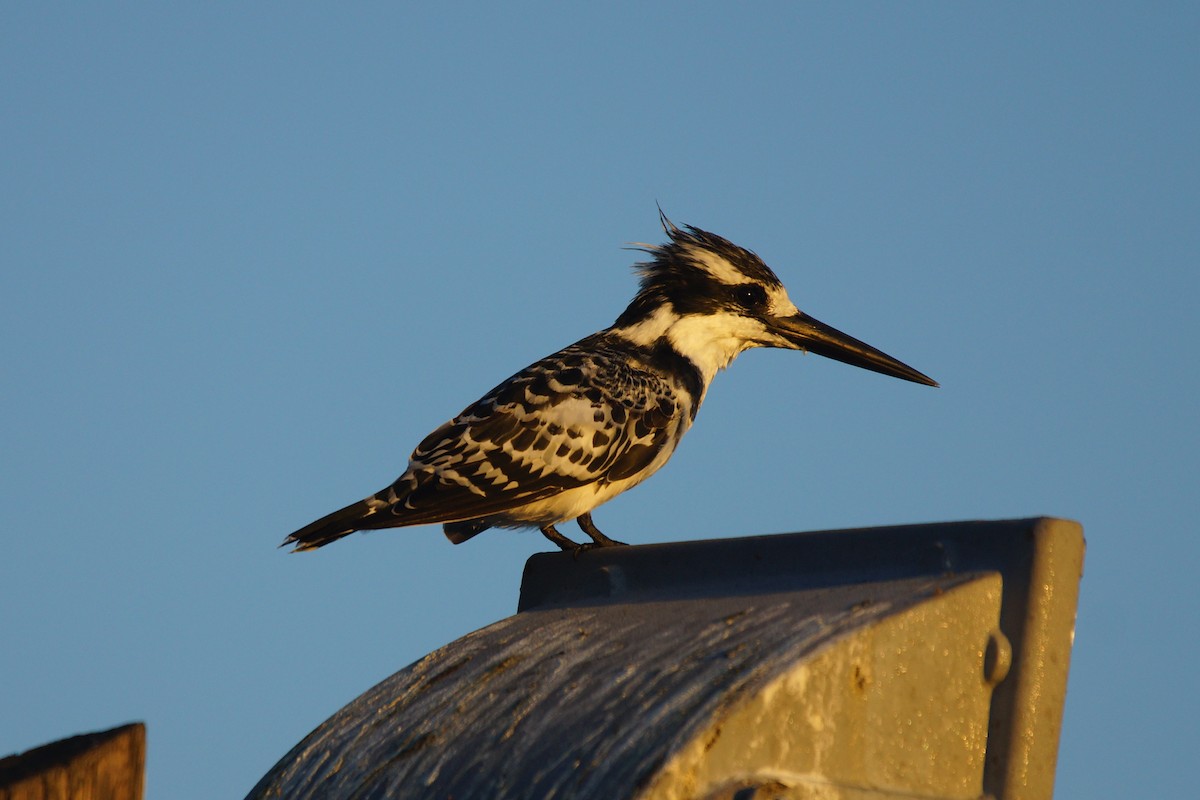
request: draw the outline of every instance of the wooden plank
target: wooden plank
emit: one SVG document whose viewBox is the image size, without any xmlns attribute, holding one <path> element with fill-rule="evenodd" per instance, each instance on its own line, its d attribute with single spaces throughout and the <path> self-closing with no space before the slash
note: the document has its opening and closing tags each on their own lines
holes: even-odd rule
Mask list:
<svg viewBox="0 0 1200 800">
<path fill-rule="evenodd" d="M 47 744 L 25 752 L 0 759 L 0 800 L 141 800 L 143 796 L 145 750 L 145 727 L 143 723 L 132 723 L 109 730 L 75 736 Z"/>
</svg>

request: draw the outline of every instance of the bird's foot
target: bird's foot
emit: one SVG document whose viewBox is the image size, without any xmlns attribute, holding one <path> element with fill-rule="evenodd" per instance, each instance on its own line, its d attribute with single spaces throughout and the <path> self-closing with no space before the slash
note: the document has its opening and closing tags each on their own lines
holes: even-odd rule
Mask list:
<svg viewBox="0 0 1200 800">
<path fill-rule="evenodd" d="M 580 528 L 592 538 L 593 542 L 591 546 L 597 547 L 628 546 L 627 544 L 610 538 L 600 531 L 595 525 L 591 517 L 590 511 L 578 517 L 576 521 Z"/>
<path fill-rule="evenodd" d="M 569 552 L 573 551 L 577 556 L 580 551 L 589 547 L 591 545 L 583 545 L 572 540 L 562 534 L 552 524 L 539 528 L 543 535 L 562 550 Z"/>
</svg>

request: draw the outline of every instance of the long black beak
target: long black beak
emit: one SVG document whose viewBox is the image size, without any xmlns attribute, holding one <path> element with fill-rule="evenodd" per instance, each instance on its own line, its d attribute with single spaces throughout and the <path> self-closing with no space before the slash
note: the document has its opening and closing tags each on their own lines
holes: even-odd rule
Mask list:
<svg viewBox="0 0 1200 800">
<path fill-rule="evenodd" d="M 769 318 L 767 322 L 771 329 L 792 347 L 804 350 L 854 366 L 925 385 L 937 387 L 937 382 L 909 366 L 873 347 L 815 319 L 802 312 L 790 317 Z"/>
</svg>

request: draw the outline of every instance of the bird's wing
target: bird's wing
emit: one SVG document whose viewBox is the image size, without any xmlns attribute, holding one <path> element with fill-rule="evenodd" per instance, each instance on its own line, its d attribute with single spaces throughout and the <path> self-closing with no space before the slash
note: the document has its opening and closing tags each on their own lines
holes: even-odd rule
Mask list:
<svg viewBox="0 0 1200 800">
<path fill-rule="evenodd" d="M 672 428 L 683 414 L 671 386 L 661 377 L 630 364 L 629 360 L 570 348 L 540 361 L 509 379 L 427 437 L 415 449 L 407 472 L 391 488 L 392 508 L 369 519 L 379 527 L 468 520 L 491 516 L 591 483 L 609 483 L 631 477 L 647 467 L 673 441 Z"/>
</svg>

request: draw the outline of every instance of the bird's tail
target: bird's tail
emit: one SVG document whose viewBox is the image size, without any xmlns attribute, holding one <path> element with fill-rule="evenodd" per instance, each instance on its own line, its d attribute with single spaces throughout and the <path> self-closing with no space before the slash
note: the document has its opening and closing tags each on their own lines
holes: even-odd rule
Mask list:
<svg viewBox="0 0 1200 800">
<path fill-rule="evenodd" d="M 294 545 L 293 552 L 316 549 L 356 531 L 379 527 L 371 524 L 371 518 L 390 505 L 380 499 L 378 495 L 374 495 L 325 516 L 291 533 L 280 546 Z"/>
</svg>

